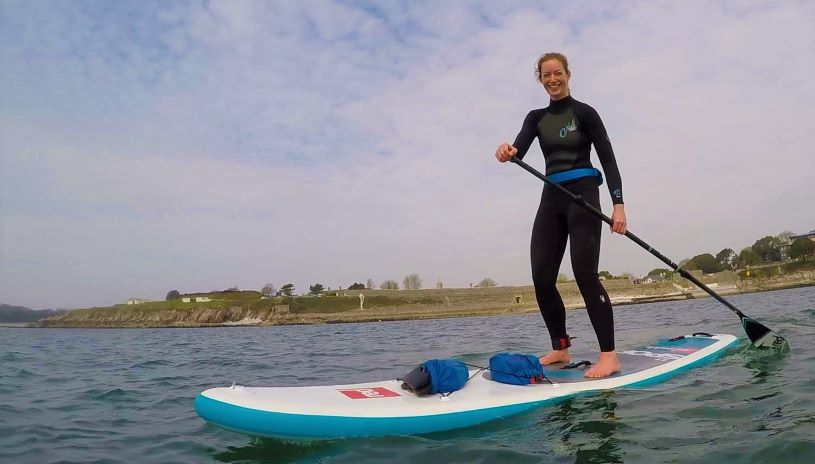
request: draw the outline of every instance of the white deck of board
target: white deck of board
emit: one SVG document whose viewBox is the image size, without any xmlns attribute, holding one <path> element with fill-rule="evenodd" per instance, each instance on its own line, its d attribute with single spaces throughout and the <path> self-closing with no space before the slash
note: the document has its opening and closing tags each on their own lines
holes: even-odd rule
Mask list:
<svg viewBox="0 0 815 464">
<path fill-rule="evenodd" d="M 675 360 L 637 372 L 601 379 L 555 384 L 540 384 L 521 386 L 503 384 L 488 380 L 481 372 L 469 380 L 464 388 L 445 397 L 438 395 L 421 397 L 401 389 L 401 381 L 393 380 L 333 386 L 282 387 L 250 387 L 238 386 L 213 388 L 201 393 L 206 397 L 232 405 L 269 412 L 307 415 L 382 418 L 424 416 L 460 412 L 543 401 L 587 391 L 612 389 L 645 381 L 687 366 L 716 353 L 735 341 L 736 337 L 725 334 L 713 335 L 717 341 L 709 346 Z M 351 399 L 339 390 L 366 390 L 382 386 L 400 396 Z"/>
</svg>

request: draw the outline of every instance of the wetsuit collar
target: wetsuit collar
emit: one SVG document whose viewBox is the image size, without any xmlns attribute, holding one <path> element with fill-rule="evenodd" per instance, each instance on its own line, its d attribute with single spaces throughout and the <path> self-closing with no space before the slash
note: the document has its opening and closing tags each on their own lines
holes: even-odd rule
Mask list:
<svg viewBox="0 0 815 464">
<path fill-rule="evenodd" d="M 567 96 L 559 100 L 550 100 L 550 104 L 549 107 L 554 110 L 565 108 L 570 105 L 574 100 L 571 95 L 567 95 Z"/>
</svg>

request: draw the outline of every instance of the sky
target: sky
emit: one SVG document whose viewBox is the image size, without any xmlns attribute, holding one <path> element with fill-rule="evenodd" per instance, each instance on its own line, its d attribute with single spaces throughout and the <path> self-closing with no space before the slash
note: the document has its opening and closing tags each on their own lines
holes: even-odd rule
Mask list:
<svg viewBox="0 0 815 464">
<path fill-rule="evenodd" d="M 675 261 L 728 248 L 739 251 L 765 236 L 815 230 L 815 110 L 815 2 L 807 1 L 345 1 L 86 1 L 0 0 L 0 303 L 46 308 L 108 306 L 132 298 L 163 299 L 168 291 L 203 292 L 234 287 L 250 291 L 293 282 L 298 294 L 317 282 L 335 289 L 371 279 L 377 284 L 418 272 L 425 286 L 465 287 L 489 277 L 501 285 L 530 285 L 529 241 L 542 183 L 515 165 L 496 162 L 496 145 L 513 141 L 527 112 L 548 105 L 548 96 L 532 74 L 537 57 L 546 51 L 561 51 L 570 58 L 572 96 L 596 108 L 610 135 L 623 181 L 629 230 Z M 604 228 L 600 270 L 641 275 L 664 265 L 638 245 Z M 524 160 L 543 171 L 545 163 L 536 142 Z M 605 186 L 601 187 L 602 209 L 610 215 L 611 200 Z M 572 275 L 567 252 L 561 272 Z"/>
</svg>

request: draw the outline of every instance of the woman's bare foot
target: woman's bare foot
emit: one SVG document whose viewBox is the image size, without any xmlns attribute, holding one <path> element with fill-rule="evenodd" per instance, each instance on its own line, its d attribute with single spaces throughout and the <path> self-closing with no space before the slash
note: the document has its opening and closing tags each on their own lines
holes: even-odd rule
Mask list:
<svg viewBox="0 0 815 464">
<path fill-rule="evenodd" d="M 541 357 L 539 357 L 539 362 L 544 365 L 562 362 L 569 362 L 570 356 L 567 348 L 563 350 L 553 350 Z"/>
<path fill-rule="evenodd" d="M 588 378 L 600 378 L 607 377 L 615 373 L 620 371 L 620 367 L 617 355 L 613 350 L 608 352 L 601 352 L 597 362 L 585 372 L 584 376 Z"/>
</svg>

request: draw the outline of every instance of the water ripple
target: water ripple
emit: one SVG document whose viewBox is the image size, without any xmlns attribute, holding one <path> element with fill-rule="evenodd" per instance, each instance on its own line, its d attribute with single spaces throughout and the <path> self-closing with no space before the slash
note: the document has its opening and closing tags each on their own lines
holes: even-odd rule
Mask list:
<svg viewBox="0 0 815 464">
<path fill-rule="evenodd" d="M 550 345 L 539 314 L 342 325 L 201 329 L 86 330 L 76 329 L 42 330 L 0 328 L 0 455 L 0 462 L 29 463 L 85 462 L 398 463 L 437 462 L 675 462 L 690 463 L 815 462 L 815 344 L 815 309 L 787 310 L 809 306 L 815 297 L 815 287 L 737 296 L 727 298 L 752 316 L 788 338 L 793 350 L 781 356 L 750 348 L 738 318 L 711 298 L 616 307 L 618 348 L 627 349 L 663 337 L 702 331 L 740 334 L 739 345 L 717 361 L 655 385 L 578 397 L 470 428 L 420 436 L 329 441 L 301 444 L 247 437 L 211 426 L 196 416 L 191 402 L 202 389 L 236 382 L 248 385 L 336 384 L 397 378 L 428 358 L 452 358 L 483 366 L 494 352 L 540 353 Z M 568 323 L 576 348 L 589 349 L 596 343 L 585 309 L 568 313 Z"/>
</svg>

